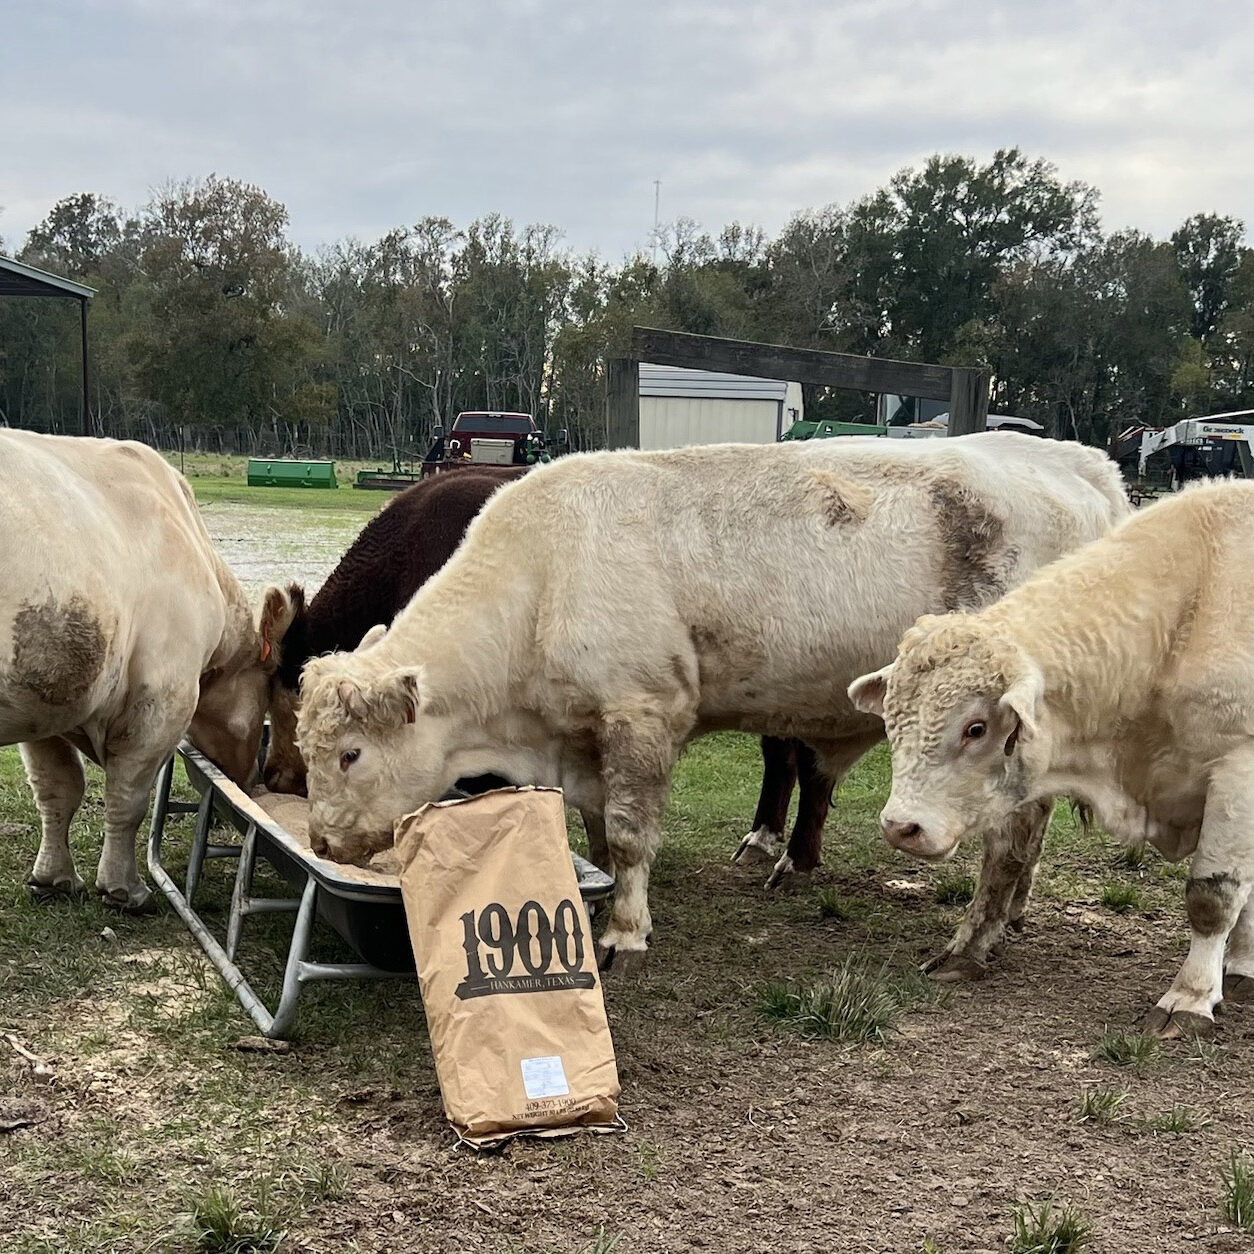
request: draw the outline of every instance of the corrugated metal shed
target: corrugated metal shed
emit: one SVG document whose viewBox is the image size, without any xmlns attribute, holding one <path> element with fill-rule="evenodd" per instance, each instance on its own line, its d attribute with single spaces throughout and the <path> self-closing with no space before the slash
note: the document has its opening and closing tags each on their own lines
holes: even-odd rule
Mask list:
<svg viewBox="0 0 1254 1254">
<path fill-rule="evenodd" d="M 726 400 L 765 400 L 781 402 L 785 399 L 788 385 L 785 381 L 648 364 L 643 362 L 639 368 L 639 388 L 641 397 L 652 396 Z"/>
<path fill-rule="evenodd" d="M 88 299 L 95 295 L 95 289 L 27 265 L 6 256 L 0 256 L 0 296 L 39 297 L 69 297 Z"/>
</svg>

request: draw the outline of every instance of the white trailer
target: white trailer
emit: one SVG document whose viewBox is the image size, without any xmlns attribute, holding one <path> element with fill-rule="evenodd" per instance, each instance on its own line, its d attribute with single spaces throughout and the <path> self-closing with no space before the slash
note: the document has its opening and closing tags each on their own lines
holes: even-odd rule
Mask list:
<svg viewBox="0 0 1254 1254">
<path fill-rule="evenodd" d="M 1254 410 L 1242 410 L 1202 417 L 1191 417 L 1161 430 L 1147 430 L 1142 433 L 1138 463 L 1138 474 L 1143 480 L 1149 456 L 1176 448 L 1203 448 L 1229 442 L 1235 443 L 1242 474 L 1247 478 L 1254 478 L 1254 455 L 1251 451 L 1251 445 L 1254 440 Z"/>
</svg>

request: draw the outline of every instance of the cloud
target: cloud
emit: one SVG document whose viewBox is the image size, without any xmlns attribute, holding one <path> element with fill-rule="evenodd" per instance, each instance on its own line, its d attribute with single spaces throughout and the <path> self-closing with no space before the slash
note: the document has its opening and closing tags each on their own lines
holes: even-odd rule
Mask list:
<svg viewBox="0 0 1254 1254">
<path fill-rule="evenodd" d="M 1215 0 L 1205 11 L 1149 0 L 960 3 L 956 0 L 773 0 L 600 0 L 374 0 L 349 6 L 340 0 L 46 0 L 8 14 L 0 109 L 11 122 L 0 141 L 0 233 L 13 248 L 59 197 L 90 189 L 135 207 L 166 181 L 218 172 L 258 183 L 290 208 L 293 237 L 306 248 L 351 235 L 368 238 L 429 213 L 462 223 L 489 211 L 560 225 L 572 246 L 616 257 L 646 243 L 652 223 L 654 179 L 661 178 L 662 217 L 691 216 L 714 230 L 733 218 L 778 230 L 795 210 L 870 194 L 900 168 L 941 150 L 987 156 L 1013 144 L 1100 188 L 1105 223 L 1166 234 L 1191 212 L 1214 211 L 1252 218 L 1251 88 L 1243 59 L 1254 34 L 1254 11 L 1236 0 Z"/>
</svg>

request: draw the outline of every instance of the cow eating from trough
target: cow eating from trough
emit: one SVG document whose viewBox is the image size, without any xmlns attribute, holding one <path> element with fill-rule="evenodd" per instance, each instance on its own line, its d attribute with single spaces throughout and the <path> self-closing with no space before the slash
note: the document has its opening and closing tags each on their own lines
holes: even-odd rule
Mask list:
<svg viewBox="0 0 1254 1254">
<path fill-rule="evenodd" d="M 257 627 L 240 584 L 215 552 L 186 481 L 152 450 L 138 443 L 60 437 L 6 429 L 0 439 L 0 744 L 18 744 L 41 818 L 42 838 L 29 883 L 40 896 L 82 891 L 68 842 L 69 826 L 85 794 L 81 752 L 105 770 L 105 835 L 95 886 L 108 903 L 127 909 L 142 909 L 151 896 L 136 866 L 135 839 L 157 771 L 185 733 L 242 785 L 254 774 L 268 682 Z"/>
<path fill-rule="evenodd" d="M 1254 626 L 1254 560 L 1254 483 L 1226 483 L 1193 488 L 1143 511 L 1095 544 L 1064 558 L 980 613 L 923 618 L 905 635 L 895 662 L 851 684 L 850 697 L 864 711 L 883 714 L 893 751 L 893 788 L 880 818 L 889 843 L 921 858 L 944 858 L 968 830 L 996 825 L 1017 807 L 1034 799 L 1067 794 L 1088 804 L 1114 835 L 1130 843 L 1152 842 L 1169 860 L 1193 859 L 1184 894 L 1192 941 L 1182 969 L 1149 1016 L 1147 1030 L 1164 1037 L 1209 1030 L 1222 997 L 1254 1001 Z"/>
<path fill-rule="evenodd" d="M 304 589 L 296 584 L 266 592 L 267 647 L 278 663 L 270 692 L 270 735 L 264 765 L 265 786 L 273 792 L 305 794 L 306 769 L 295 739 L 301 669 L 310 658 L 326 652 L 354 650 L 372 625 L 388 625 L 422 585 L 452 556 L 471 521 L 498 487 L 529 469 L 524 467 L 469 466 L 419 483 L 401 492 L 365 526 L 312 600 L 306 603 Z M 752 829 L 735 854 L 735 861 L 777 855 L 795 782 L 801 783 L 798 811 L 788 850 L 772 874 L 772 884 L 792 870 L 808 872 L 819 864 L 823 825 L 829 808 L 832 783 L 821 775 L 812 750 L 798 741 L 766 737 L 762 739 L 763 783 Z M 607 860 L 598 816 L 584 812 L 593 859 L 604 864 Z"/>
<path fill-rule="evenodd" d="M 265 644 L 273 651 L 277 664 L 270 696 L 270 735 L 264 767 L 265 787 L 274 792 L 305 793 L 305 765 L 295 741 L 301 669 L 310 658 L 323 653 L 355 649 L 368 630 L 377 624 L 389 624 L 422 585 L 452 556 L 471 521 L 497 488 L 530 468 L 473 466 L 444 473 L 403 490 L 367 523 L 312 600 L 306 603 L 304 589 L 296 584 L 266 592 L 269 623 Z"/>
<path fill-rule="evenodd" d="M 394 819 L 441 795 L 457 777 L 491 771 L 514 781 L 563 786 L 574 805 L 603 813 L 619 892 L 602 943 L 605 958 L 644 952 L 651 929 L 646 889 L 672 766 L 687 739 L 722 728 L 800 738 L 813 747 L 830 779 L 838 779 L 884 734 L 879 718 L 855 711 L 845 692 L 851 678 L 884 661 L 919 612 L 987 601 L 1047 560 L 1107 531 L 1128 509 L 1114 464 L 1095 449 L 999 433 L 938 442 L 859 440 L 574 455 L 505 486 L 473 522 L 461 547 L 392 623 L 369 632 L 357 652 L 312 659 L 305 667 L 297 738 L 308 767 L 311 839 L 317 852 L 354 862 L 391 843 Z M 957 960 L 982 960 L 1030 883 L 1049 806 L 1031 805 L 1012 816 L 989 840 L 990 856 L 1015 874 L 987 876 L 951 949 Z"/>
</svg>

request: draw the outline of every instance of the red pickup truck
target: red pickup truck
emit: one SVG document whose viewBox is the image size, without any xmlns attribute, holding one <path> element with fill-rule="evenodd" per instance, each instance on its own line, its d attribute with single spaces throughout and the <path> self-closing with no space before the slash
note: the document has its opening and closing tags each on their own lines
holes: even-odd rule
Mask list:
<svg viewBox="0 0 1254 1254">
<path fill-rule="evenodd" d="M 532 415 L 518 412 L 483 411 L 466 411 L 459 413 L 447 435 L 438 425 L 434 432 L 434 442 L 423 461 L 422 477 L 458 466 L 475 465 L 531 465 L 550 461 L 552 456 L 544 434 L 537 426 Z M 556 451 L 565 451 L 568 445 L 567 431 L 558 431 L 555 443 Z"/>
</svg>

